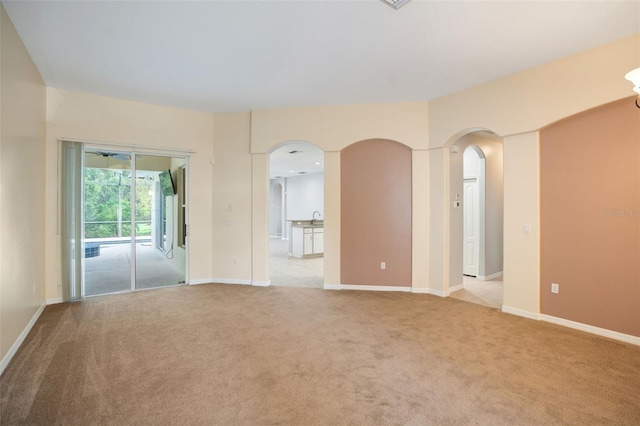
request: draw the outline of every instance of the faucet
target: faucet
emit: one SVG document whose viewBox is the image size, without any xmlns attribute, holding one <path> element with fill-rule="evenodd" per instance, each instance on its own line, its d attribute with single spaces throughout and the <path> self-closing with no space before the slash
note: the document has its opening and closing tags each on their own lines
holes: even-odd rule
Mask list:
<svg viewBox="0 0 640 426">
<path fill-rule="evenodd" d="M 319 211 L 314 211 L 312 217 L 312 225 L 315 225 L 316 219 L 315 214 L 316 216 L 316 212 L 320 218 L 321 216 L 321 215 Z"/>
</svg>

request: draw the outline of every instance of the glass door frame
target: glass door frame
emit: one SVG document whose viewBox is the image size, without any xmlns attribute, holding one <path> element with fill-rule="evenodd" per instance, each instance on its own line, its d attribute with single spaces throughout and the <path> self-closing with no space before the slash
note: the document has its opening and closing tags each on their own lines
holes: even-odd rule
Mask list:
<svg viewBox="0 0 640 426">
<path fill-rule="evenodd" d="M 142 150 L 122 145 L 108 145 L 85 143 L 82 152 L 82 209 L 82 240 L 83 252 L 85 244 L 84 185 L 85 156 L 87 152 L 100 151 L 106 151 L 130 156 L 129 161 L 131 176 L 130 205 L 130 222 L 131 234 L 130 238 L 131 250 L 130 286 L 128 290 L 110 293 L 102 293 L 86 297 L 91 297 L 106 294 L 114 294 L 175 286 L 171 285 L 146 288 L 136 288 L 137 253 L 136 246 L 137 235 L 136 222 L 137 215 L 136 206 L 136 197 L 137 193 L 136 182 L 136 156 L 155 156 L 180 159 L 184 160 L 184 218 L 185 227 L 188 227 L 190 198 L 189 193 L 190 158 L 189 154 L 182 151 L 146 149 Z M 189 266 L 190 250 L 189 237 L 187 233 L 184 238 L 185 260 L 184 271 L 185 269 L 184 284 L 176 284 L 174 285 L 185 285 L 189 283 Z M 85 297 L 86 281 L 83 277 L 81 291 L 82 297 Z M 83 274 L 85 274 L 85 269 L 83 264 Z"/>
</svg>

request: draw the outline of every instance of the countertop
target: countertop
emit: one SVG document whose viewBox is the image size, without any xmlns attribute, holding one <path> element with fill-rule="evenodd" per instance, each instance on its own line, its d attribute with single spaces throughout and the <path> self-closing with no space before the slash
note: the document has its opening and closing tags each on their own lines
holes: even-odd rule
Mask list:
<svg viewBox="0 0 640 426">
<path fill-rule="evenodd" d="M 314 221 L 309 219 L 300 219 L 298 220 L 287 220 L 292 223 L 291 224 L 292 227 L 314 228 L 323 228 L 324 224 L 322 220 L 318 220 Z"/>
</svg>

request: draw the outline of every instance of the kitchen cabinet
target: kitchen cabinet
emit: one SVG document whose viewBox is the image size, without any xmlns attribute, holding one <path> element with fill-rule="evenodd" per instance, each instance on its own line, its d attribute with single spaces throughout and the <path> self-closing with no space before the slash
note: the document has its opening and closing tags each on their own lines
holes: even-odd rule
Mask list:
<svg viewBox="0 0 640 426">
<path fill-rule="evenodd" d="M 289 255 L 293 257 L 302 258 L 323 256 L 324 252 L 324 226 L 301 224 L 292 224 L 290 235 L 290 240 Z"/>
</svg>

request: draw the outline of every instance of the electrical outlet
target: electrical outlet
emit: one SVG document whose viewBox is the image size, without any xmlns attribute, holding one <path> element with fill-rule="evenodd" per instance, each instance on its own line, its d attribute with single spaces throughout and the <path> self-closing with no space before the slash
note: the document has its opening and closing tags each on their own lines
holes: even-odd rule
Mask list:
<svg viewBox="0 0 640 426">
<path fill-rule="evenodd" d="M 556 283 L 552 283 L 551 286 L 551 292 L 555 294 L 558 294 L 559 292 L 559 284 Z"/>
<path fill-rule="evenodd" d="M 380 265 L 380 269 L 382 270 L 386 269 L 386 262 L 381 262 Z"/>
</svg>

